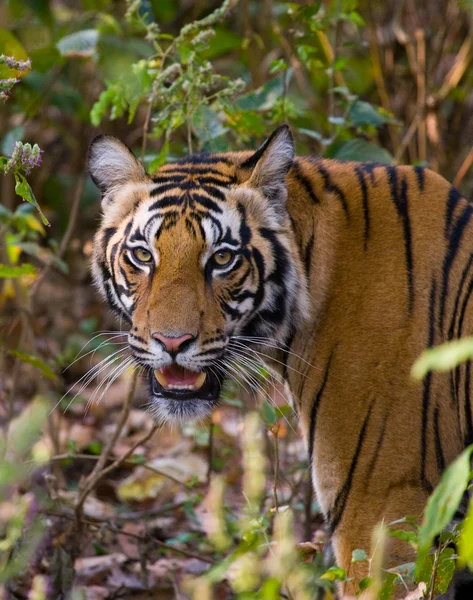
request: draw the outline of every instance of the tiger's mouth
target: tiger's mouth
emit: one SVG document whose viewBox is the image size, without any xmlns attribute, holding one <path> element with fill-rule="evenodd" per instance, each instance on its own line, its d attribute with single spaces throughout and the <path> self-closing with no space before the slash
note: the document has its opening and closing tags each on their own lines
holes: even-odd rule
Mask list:
<svg viewBox="0 0 473 600">
<path fill-rule="evenodd" d="M 154 397 L 155 396 L 176 400 L 197 400 L 216 401 L 219 399 L 222 383 L 220 378 L 213 372 L 205 370 L 198 372 L 187 369 L 177 364 L 173 364 L 160 369 L 154 370 L 151 374 L 151 386 Z"/>
</svg>

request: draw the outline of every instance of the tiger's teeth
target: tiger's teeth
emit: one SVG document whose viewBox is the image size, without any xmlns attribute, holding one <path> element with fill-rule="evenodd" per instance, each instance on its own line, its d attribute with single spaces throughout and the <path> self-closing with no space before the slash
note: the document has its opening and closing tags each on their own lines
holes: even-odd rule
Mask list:
<svg viewBox="0 0 473 600">
<path fill-rule="evenodd" d="M 200 389 L 203 385 L 206 379 L 206 373 L 202 372 L 203 373 L 200 373 L 194 384 L 194 388 L 196 389 Z"/>
<path fill-rule="evenodd" d="M 163 388 L 166 388 L 168 385 L 168 381 L 164 374 L 160 371 L 158 370 L 154 370 L 154 374 L 156 379 Z"/>
</svg>

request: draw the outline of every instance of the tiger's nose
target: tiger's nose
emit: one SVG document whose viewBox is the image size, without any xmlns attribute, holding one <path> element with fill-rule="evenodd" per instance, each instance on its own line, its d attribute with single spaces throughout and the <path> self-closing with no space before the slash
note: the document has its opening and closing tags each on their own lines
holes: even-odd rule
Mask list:
<svg viewBox="0 0 473 600">
<path fill-rule="evenodd" d="M 186 334 L 166 336 L 158 332 L 152 334 L 153 339 L 159 341 L 165 350 L 171 354 L 177 354 L 178 352 L 183 350 L 184 346 L 187 346 L 189 342 L 193 341 L 195 338 L 195 336 L 191 334 Z"/>
</svg>

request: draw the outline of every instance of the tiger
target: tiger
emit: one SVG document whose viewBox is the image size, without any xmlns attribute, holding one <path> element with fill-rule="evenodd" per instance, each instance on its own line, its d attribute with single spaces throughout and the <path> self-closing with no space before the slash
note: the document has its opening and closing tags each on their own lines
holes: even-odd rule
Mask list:
<svg viewBox="0 0 473 600">
<path fill-rule="evenodd" d="M 288 125 L 278 127 L 256 151 L 193 154 L 162 166 L 151 177 L 127 146 L 112 136 L 97 136 L 88 151 L 88 169 L 102 196 L 102 219 L 93 243 L 92 269 L 95 283 L 114 311 L 129 324 L 128 342 L 132 356 L 149 373 L 150 399 L 158 418 L 171 422 L 208 417 L 219 403 L 223 381 L 230 372 L 232 357 L 245 349 L 263 352 L 272 368 L 286 381 L 306 447 L 313 486 L 329 530 L 337 564 L 347 572 L 348 580 L 341 585 L 340 594 L 354 595 L 361 579 L 367 575 L 366 562 L 351 562 L 354 549 L 370 550 L 373 531 L 378 522 L 390 523 L 409 515 L 421 515 L 427 501 L 445 469 L 473 439 L 470 361 L 447 374 L 429 373 L 421 383 L 413 381 L 409 373 L 414 362 L 425 349 L 472 333 L 473 251 L 473 206 L 440 175 L 424 167 L 341 161 L 313 156 L 295 157 L 295 143 Z M 386 566 L 401 565 L 413 559 L 411 547 L 399 538 L 387 541 Z"/>
</svg>

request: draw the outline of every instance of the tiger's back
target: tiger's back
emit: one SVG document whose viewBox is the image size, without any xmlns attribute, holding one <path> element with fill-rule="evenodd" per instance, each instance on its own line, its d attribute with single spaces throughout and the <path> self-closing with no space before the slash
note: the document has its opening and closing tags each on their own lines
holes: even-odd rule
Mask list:
<svg viewBox="0 0 473 600">
<path fill-rule="evenodd" d="M 387 523 L 411 514 L 421 514 L 426 501 L 447 465 L 473 440 L 472 413 L 470 395 L 470 362 L 450 374 L 428 374 L 422 383 L 414 382 L 409 375 L 413 364 L 425 348 L 472 333 L 472 318 L 469 303 L 473 287 L 473 206 L 435 172 L 418 167 L 402 167 L 305 159 L 300 159 L 290 176 L 288 204 L 305 258 L 311 297 L 317 301 L 310 332 L 296 333 L 290 347 L 316 367 L 312 369 L 291 354 L 286 375 L 300 403 L 301 424 L 309 450 L 315 488 L 337 545 L 337 560 L 352 572 L 351 552 L 360 545 L 369 551 L 373 525 L 384 518 Z M 391 547 L 391 564 L 400 564 L 409 554 L 402 543 Z M 298 378 L 292 368 L 303 371 L 307 377 Z"/>
<path fill-rule="evenodd" d="M 222 377 L 231 373 L 225 366 L 246 347 L 263 345 L 268 355 L 276 348 L 274 365 L 288 381 L 306 444 L 316 493 L 332 533 L 337 561 L 355 581 L 346 585 L 345 593 L 354 593 L 358 581 L 366 575 L 364 563 L 351 563 L 352 551 L 361 547 L 369 553 L 373 528 L 382 518 L 387 522 L 422 512 L 426 501 L 447 465 L 473 440 L 470 362 L 447 374 L 429 374 L 421 384 L 410 379 L 410 368 L 424 349 L 473 332 L 470 301 L 473 290 L 473 206 L 440 176 L 422 167 L 401 167 L 294 157 L 293 140 L 287 128 L 280 128 L 254 153 L 230 153 L 190 157 L 163 167 L 151 179 L 128 149 L 114 138 L 102 138 L 92 144 L 89 160 L 92 175 L 102 191 L 104 218 L 95 239 L 94 272 L 96 281 L 113 308 L 130 323 L 130 348 L 149 374 L 151 399 L 160 417 L 173 420 L 207 415 L 218 402 Z M 409 544 L 393 539 L 389 548 L 389 565 L 399 565 L 412 559 Z"/>
</svg>

